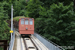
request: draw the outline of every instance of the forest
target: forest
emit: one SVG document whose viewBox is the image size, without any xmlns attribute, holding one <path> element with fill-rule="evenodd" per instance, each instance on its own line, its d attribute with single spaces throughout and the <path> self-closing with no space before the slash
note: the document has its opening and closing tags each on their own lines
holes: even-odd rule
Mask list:
<svg viewBox="0 0 75 50">
<path fill-rule="evenodd" d="M 10 32 L 9 34 L 10 29 L 9 24 L 8 26 L 7 20 L 10 20 L 11 16 L 11 5 L 13 5 L 14 11 L 14 18 L 17 16 L 21 16 L 33 18 L 35 19 L 35 32 L 39 33 L 41 35 L 47 39 L 59 45 L 60 46 L 74 46 L 75 48 L 75 14 L 74 10 L 75 12 L 75 7 L 74 3 L 75 1 L 73 0 L 0 0 L 0 40 L 10 40 Z"/>
</svg>

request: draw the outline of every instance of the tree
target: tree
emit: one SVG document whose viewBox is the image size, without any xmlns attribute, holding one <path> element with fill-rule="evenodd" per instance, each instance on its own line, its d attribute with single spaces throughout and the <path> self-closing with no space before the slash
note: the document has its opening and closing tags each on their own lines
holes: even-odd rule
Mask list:
<svg viewBox="0 0 75 50">
<path fill-rule="evenodd" d="M 14 17 L 17 16 L 25 16 L 26 11 L 25 7 L 27 4 L 25 0 L 21 0 L 19 1 L 15 1 L 14 4 Z"/>
<path fill-rule="evenodd" d="M 0 3 L 0 40 L 5 40 L 3 39 L 8 40 L 9 40 L 9 35 L 10 37 L 9 30 L 10 30 L 7 23 L 6 24 L 6 20 L 8 17 L 7 13 L 2 9 L 4 9 L 2 3 Z"/>
<path fill-rule="evenodd" d="M 39 17 L 39 7 L 41 4 L 39 0 L 30 0 L 28 3 L 27 7 L 26 5 L 26 14 L 30 17 L 35 18 Z"/>
<path fill-rule="evenodd" d="M 39 33 L 44 36 L 50 40 L 51 40 L 56 43 L 60 45 L 75 45 L 74 41 L 75 39 L 74 40 L 75 33 L 74 35 L 75 29 L 75 21 L 74 23 L 75 19 L 74 21 L 75 17 L 73 10 L 73 3 L 69 4 L 71 5 L 65 6 L 64 7 L 63 3 L 55 4 L 55 3 L 51 5 L 49 10 L 48 10 L 43 13 L 43 11 L 41 11 L 40 10 L 39 15 L 43 17 L 41 18 L 36 19 L 35 26 L 35 31 Z M 42 7 L 43 9 L 41 10 L 46 10 Z M 70 38 L 69 39 L 69 37 L 70 37 Z M 63 40 L 64 40 L 64 41 L 63 42 Z M 70 40 L 71 40 L 71 41 L 70 42 Z M 60 42 L 61 42 L 61 43 L 60 44 Z"/>
</svg>

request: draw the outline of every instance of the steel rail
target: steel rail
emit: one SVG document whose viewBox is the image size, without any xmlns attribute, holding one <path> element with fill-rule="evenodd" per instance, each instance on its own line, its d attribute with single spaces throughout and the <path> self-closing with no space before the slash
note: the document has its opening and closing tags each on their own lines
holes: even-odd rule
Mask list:
<svg viewBox="0 0 75 50">
<path fill-rule="evenodd" d="M 27 49 L 27 43 L 25 38 L 23 38 L 23 39 L 25 46 L 26 50 L 29 50 L 29 48 L 34 48 L 32 49 L 36 48 L 34 49 L 38 50 L 37 46 L 35 44 L 31 38 L 29 38 L 27 39 L 31 41 L 31 43 L 35 46 L 33 47 L 28 47 Z"/>
<path fill-rule="evenodd" d="M 23 38 L 24 43 L 25 45 L 25 49 L 28 50 L 27 47 L 25 39 Z"/>
<path fill-rule="evenodd" d="M 36 48 L 38 50 L 37 46 L 35 44 L 31 38 L 30 39 Z"/>
<path fill-rule="evenodd" d="M 30 38 L 33 39 L 36 46 L 37 44 L 38 46 L 37 49 L 38 47 L 42 50 L 42 49 L 32 37 Z M 38 48 L 38 50 L 39 50 L 39 49 Z"/>
</svg>

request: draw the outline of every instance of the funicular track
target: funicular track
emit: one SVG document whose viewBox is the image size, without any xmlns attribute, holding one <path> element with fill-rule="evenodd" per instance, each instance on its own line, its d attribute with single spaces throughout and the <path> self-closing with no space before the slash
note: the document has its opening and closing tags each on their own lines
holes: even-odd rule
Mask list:
<svg viewBox="0 0 75 50">
<path fill-rule="evenodd" d="M 33 41 L 31 37 L 21 37 L 18 33 L 20 40 L 20 46 L 21 48 L 19 49 L 24 50 L 39 50 L 35 43 L 37 42 L 33 42 L 34 40 Z"/>
<path fill-rule="evenodd" d="M 43 38 L 40 38 L 40 36 L 36 36 L 37 34 L 35 34 L 35 36 L 33 35 L 30 36 L 30 37 L 25 37 L 23 38 L 21 36 L 18 31 L 15 31 L 15 40 L 17 41 L 14 44 L 16 44 L 16 45 L 14 45 L 14 47 L 13 48 L 14 48 L 14 50 L 62 50 L 63 48 L 59 48 L 57 46 L 55 46 L 52 43 L 46 43 L 46 41 L 45 40 L 43 40 Z M 50 48 L 47 47 L 47 46 L 44 45 L 43 42 L 45 42 L 46 44 L 49 45 Z M 43 40 L 43 42 L 40 42 L 41 40 L 39 40 L 39 38 Z M 10 47 L 9 50 L 11 49 L 12 50 Z M 39 38 L 38 37 L 39 37 Z M 38 38 L 38 39 L 37 38 Z M 15 48 L 14 47 L 15 47 Z"/>
<path fill-rule="evenodd" d="M 20 36 L 19 32 L 16 31 L 17 39 L 17 50 L 49 50 L 40 42 L 39 41 L 36 37 L 33 36 L 33 35 L 29 37 L 21 37 L 21 34 Z"/>
<path fill-rule="evenodd" d="M 24 44 L 26 48 L 26 50 L 38 50 L 38 48 L 37 47 L 33 41 L 30 37 L 25 37 L 24 39 L 23 37 Z"/>
</svg>

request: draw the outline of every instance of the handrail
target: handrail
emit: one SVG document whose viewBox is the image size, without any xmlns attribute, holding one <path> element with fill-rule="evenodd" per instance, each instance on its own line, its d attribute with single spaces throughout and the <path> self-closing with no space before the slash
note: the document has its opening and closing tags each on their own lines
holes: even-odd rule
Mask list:
<svg viewBox="0 0 75 50">
<path fill-rule="evenodd" d="M 51 41 L 46 39 L 46 38 L 42 36 L 35 32 L 33 35 L 41 41 L 49 50 L 66 50 L 64 48 L 60 47 L 58 47 L 60 46 Z"/>
<path fill-rule="evenodd" d="M 13 50 L 15 38 L 15 28 L 13 32 L 12 38 L 9 44 L 8 50 Z"/>
</svg>

